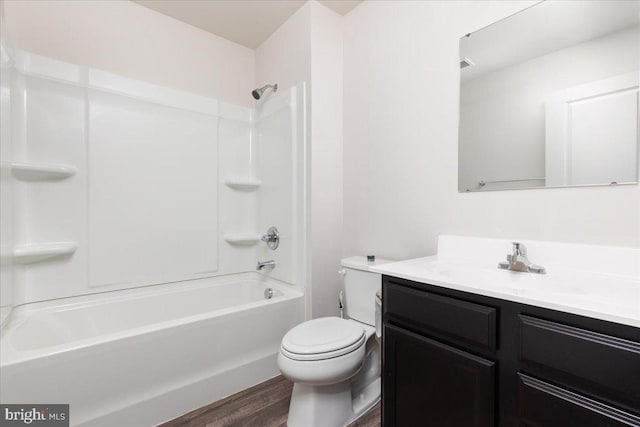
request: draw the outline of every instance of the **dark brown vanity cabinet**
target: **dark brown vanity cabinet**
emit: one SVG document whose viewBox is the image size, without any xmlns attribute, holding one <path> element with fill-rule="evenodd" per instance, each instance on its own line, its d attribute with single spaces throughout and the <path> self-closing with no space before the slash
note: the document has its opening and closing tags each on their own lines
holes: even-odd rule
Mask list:
<svg viewBox="0 0 640 427">
<path fill-rule="evenodd" d="M 640 329 L 628 326 L 420 283 L 383 276 L 383 427 L 490 427 L 593 427 L 640 426 Z"/>
</svg>

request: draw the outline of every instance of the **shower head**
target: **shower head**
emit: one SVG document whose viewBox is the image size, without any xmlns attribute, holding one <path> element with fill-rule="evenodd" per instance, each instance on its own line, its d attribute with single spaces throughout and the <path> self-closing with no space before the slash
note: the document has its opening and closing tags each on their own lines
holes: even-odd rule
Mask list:
<svg viewBox="0 0 640 427">
<path fill-rule="evenodd" d="M 272 89 L 274 93 L 275 92 L 276 92 L 278 88 L 277 84 L 270 85 L 272 84 L 268 84 L 260 88 L 254 89 L 252 92 L 252 96 L 257 100 L 261 99 L 261 98 L 263 94 L 267 89 Z"/>
</svg>

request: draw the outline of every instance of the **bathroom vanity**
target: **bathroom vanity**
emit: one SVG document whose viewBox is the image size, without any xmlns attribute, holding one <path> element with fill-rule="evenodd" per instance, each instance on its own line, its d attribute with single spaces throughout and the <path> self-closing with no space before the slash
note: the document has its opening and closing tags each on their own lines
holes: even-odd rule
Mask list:
<svg viewBox="0 0 640 427">
<path fill-rule="evenodd" d="M 376 269 L 383 275 L 383 422 L 386 427 L 434 426 L 461 427 L 514 426 L 565 427 L 640 426 L 640 282 L 633 266 L 623 269 L 624 276 L 599 274 L 578 270 L 564 270 L 551 260 L 551 255 L 563 249 L 575 249 L 582 257 L 567 259 L 568 266 L 574 268 L 591 258 L 588 246 L 533 243 L 536 252 L 544 247 L 537 262 L 545 261 L 549 275 L 502 271 L 485 263 L 500 245 L 498 240 L 440 236 L 438 256 L 389 264 Z M 640 259 L 637 249 L 623 250 L 609 258 L 602 252 L 617 249 L 594 247 L 604 266 L 616 262 L 615 255 L 623 262 Z M 609 287 L 600 290 L 604 278 L 609 278 Z M 501 241 L 506 253 L 511 242 Z M 469 267 L 474 251 L 476 264 Z"/>
</svg>

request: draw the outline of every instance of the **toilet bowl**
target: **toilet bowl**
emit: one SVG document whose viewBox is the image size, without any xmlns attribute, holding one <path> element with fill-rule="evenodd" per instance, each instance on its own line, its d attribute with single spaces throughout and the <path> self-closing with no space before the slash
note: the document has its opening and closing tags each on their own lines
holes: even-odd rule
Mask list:
<svg viewBox="0 0 640 427">
<path fill-rule="evenodd" d="M 361 367 L 364 359 L 365 341 L 365 330 L 356 322 L 334 317 L 316 319 L 302 323 L 287 333 L 282 342 L 278 363 L 283 374 L 293 381 L 306 383 L 314 385 L 327 385 L 348 379 L 355 375 Z"/>
<path fill-rule="evenodd" d="M 284 336 L 278 357 L 278 366 L 282 374 L 294 382 L 287 427 L 344 427 L 377 403 L 381 393 L 380 366 L 380 349 L 375 333 L 375 292 L 381 285 L 381 275 L 369 271 L 369 267 L 386 261 L 368 262 L 365 257 L 352 257 L 342 260 L 343 272 L 345 276 L 346 309 L 350 319 L 328 317 L 309 320 L 294 327 Z"/>
</svg>

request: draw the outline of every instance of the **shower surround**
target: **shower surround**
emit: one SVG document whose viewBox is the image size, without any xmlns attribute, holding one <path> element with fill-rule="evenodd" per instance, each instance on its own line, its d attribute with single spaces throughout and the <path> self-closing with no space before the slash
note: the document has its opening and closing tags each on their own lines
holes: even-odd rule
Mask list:
<svg viewBox="0 0 640 427">
<path fill-rule="evenodd" d="M 302 320 L 304 314 L 306 169 L 305 85 L 280 90 L 254 110 L 13 49 L 2 46 L 2 287 L 2 403 L 31 400 L 71 403 L 72 425 L 90 425 L 136 412 L 145 416 L 142 423 L 163 421 L 278 374 L 274 359 L 282 333 Z M 92 383 L 94 402 L 72 381 L 62 384 L 53 377 L 74 377 L 78 358 L 90 366 L 103 366 L 105 354 L 113 363 L 108 375 Z M 161 402 L 180 388 L 189 398 L 176 405 L 174 414 L 166 407 L 155 416 L 143 406 Z M 144 398 L 117 390 L 136 370 L 137 363 L 149 372 L 133 387 L 145 391 Z M 58 365 L 57 375 L 45 376 L 41 388 L 28 387 L 30 372 Z M 280 247 L 272 252 L 260 239 L 270 225 L 280 229 Z M 257 260 L 275 259 L 277 268 L 265 274 L 253 273 Z M 243 345 L 257 344 L 255 353 L 232 347 L 223 335 L 230 332 Z M 211 341 L 208 350 L 197 357 L 193 337 Z M 160 384 L 153 379 L 174 368 L 181 374 Z M 265 300 L 262 292 L 268 287 L 278 290 L 273 299 Z M 226 379 L 218 388 L 210 381 L 227 371 Z M 153 357 L 164 341 L 168 347 L 165 357 Z M 212 291 L 186 292 L 201 286 Z M 257 356 L 251 361 L 238 352 Z M 267 329 L 261 335 L 258 324 Z"/>
</svg>

